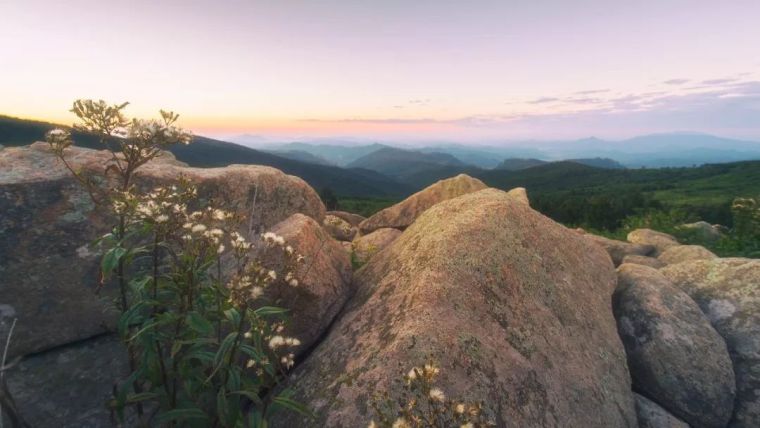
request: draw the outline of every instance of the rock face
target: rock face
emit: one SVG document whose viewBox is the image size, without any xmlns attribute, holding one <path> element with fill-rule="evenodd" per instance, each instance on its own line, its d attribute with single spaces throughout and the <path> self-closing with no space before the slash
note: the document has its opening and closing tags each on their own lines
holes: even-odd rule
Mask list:
<svg viewBox="0 0 760 428">
<path fill-rule="evenodd" d="M 418 216 L 437 203 L 463 195 L 487 188 L 485 184 L 479 180 L 468 176 L 463 173 L 455 177 L 439 181 L 397 204 L 382 210 L 362 222 L 359 227 L 362 233 L 366 234 L 381 228 L 389 228 L 404 229 L 413 223 Z"/>
<path fill-rule="evenodd" d="M 630 243 L 611 239 L 591 234 L 582 234 L 587 238 L 606 250 L 610 256 L 616 267 L 621 264 L 625 256 L 632 255 L 647 256 L 653 254 L 655 250 L 654 246 L 651 245 Z"/>
<path fill-rule="evenodd" d="M 625 347 L 634 388 L 650 397 L 670 412 L 695 427 L 724 428 L 731 417 L 735 394 L 735 385 L 732 364 L 724 341 L 711 325 L 695 302 L 685 293 L 671 284 L 658 270 L 643 265 L 623 264 L 618 269 L 618 287 L 613 297 L 613 307 L 620 335 Z"/>
<path fill-rule="evenodd" d="M 272 228 L 273 232 L 283 237 L 289 245 L 292 245 L 297 253 L 305 257 L 305 263 L 297 270 L 296 278 L 300 283 L 295 287 L 286 287 L 277 290 L 283 306 L 291 310 L 292 315 L 291 322 L 287 329 L 287 335 L 299 338 L 302 344 L 296 350 L 296 355 L 308 348 L 322 335 L 348 299 L 350 294 L 350 286 L 352 270 L 349 256 L 341 244 L 328 235 L 315 220 L 302 214 L 295 214 Z"/>
<path fill-rule="evenodd" d="M 729 427 L 760 427 L 760 260 L 737 258 L 717 259 L 692 261 L 671 265 L 660 270 L 663 274 L 695 300 L 717 331 L 724 339 L 733 362 L 737 391 L 733 416 Z"/>
<path fill-rule="evenodd" d="M 720 225 L 712 225 L 704 221 L 697 221 L 699 222 L 684 224 L 679 227 L 681 229 L 688 230 L 692 231 L 698 235 L 701 239 L 713 242 L 720 240 L 723 236 Z"/>
<path fill-rule="evenodd" d="M 715 254 L 703 247 L 698 245 L 679 245 L 675 246 L 672 246 L 661 253 L 658 259 L 666 264 L 674 264 L 692 260 L 707 260 L 717 258 Z"/>
<path fill-rule="evenodd" d="M 393 244 L 376 254 L 353 278 L 358 291 L 326 338 L 293 374 L 290 386 L 295 389 L 294 398 L 310 407 L 318 417 L 309 426 L 351 427 L 366 426 L 374 415 L 369 404 L 372 392 L 388 391 L 395 398 L 400 392 L 394 380 L 431 356 L 441 364 L 440 386 L 449 397 L 485 402 L 484 411 L 497 426 L 636 427 L 636 417 L 624 352 L 610 307 L 617 276 L 606 252 L 586 239 L 543 216 L 499 190 L 488 189 L 440 203 L 425 212 Z M 307 422 L 289 414 L 278 426 L 301 426 Z"/>
<path fill-rule="evenodd" d="M 356 260 L 360 263 L 366 263 L 372 256 L 392 243 L 402 232 L 396 229 L 388 228 L 381 228 L 369 234 L 356 238 L 353 243 L 353 249 Z"/>
<path fill-rule="evenodd" d="M 356 227 L 363 221 L 367 218 L 360 215 L 343 211 L 329 211 L 325 214 L 334 216 L 342 219 L 347 222 L 352 226 Z"/>
<path fill-rule="evenodd" d="M 323 221 L 323 226 L 330 234 L 334 238 L 340 241 L 351 241 L 354 237 L 356 235 L 357 229 L 351 226 L 351 224 L 339 217 L 331 215 L 326 215 Z"/>
<path fill-rule="evenodd" d="M 531 205 L 530 204 L 526 189 L 522 187 L 517 187 L 519 188 L 514 188 L 508 191 L 507 194 L 512 197 L 521 202 L 527 205 Z"/>
<path fill-rule="evenodd" d="M 652 257 L 636 255 L 626 255 L 622 261 L 623 264 L 628 263 L 641 265 L 648 266 L 653 268 L 658 269 L 666 265 L 665 263 L 656 258 Z"/>
<path fill-rule="evenodd" d="M 627 240 L 632 243 L 647 245 L 651 245 L 655 248 L 655 252 L 650 255 L 658 256 L 667 249 L 673 246 L 679 245 L 678 241 L 673 236 L 660 232 L 649 229 L 636 229 L 628 234 Z"/>
<path fill-rule="evenodd" d="M 100 427 L 111 426 L 110 413 L 106 406 L 116 379 L 125 377 L 128 373 L 127 354 L 125 348 L 116 337 L 107 335 L 92 340 L 63 347 L 26 358 L 18 366 L 7 372 L 8 386 L 22 416 L 31 426 L 40 428 L 79 427 Z"/>
<path fill-rule="evenodd" d="M 638 394 L 634 394 L 635 398 L 636 410 L 639 423 L 639 428 L 689 428 L 688 424 L 680 420 L 669 413 L 657 404 L 646 398 Z"/>
<path fill-rule="evenodd" d="M 0 279 L 0 305 L 18 316 L 17 334 L 11 346 L 11 355 L 21 355 L 97 335 L 109 330 L 115 318 L 111 302 L 114 287 L 106 286 L 99 297 L 94 292 L 98 282 L 99 256 L 87 246 L 90 242 L 109 230 L 110 223 L 97 212 L 89 198 L 64 167 L 52 154 L 45 143 L 36 143 L 27 147 L 3 149 L 0 153 Z M 325 210 L 317 194 L 302 180 L 268 167 L 235 165 L 223 168 L 202 169 L 185 167 L 171 157 L 161 157 L 138 170 L 138 184 L 148 187 L 175 181 L 181 172 L 198 185 L 199 197 L 203 200 L 214 199 L 218 204 L 247 216 L 256 230 L 267 228 L 299 211 L 322 222 Z M 75 148 L 67 150 L 67 158 L 74 167 L 95 174 L 102 174 L 103 164 L 111 156 L 105 151 Z"/>
</svg>

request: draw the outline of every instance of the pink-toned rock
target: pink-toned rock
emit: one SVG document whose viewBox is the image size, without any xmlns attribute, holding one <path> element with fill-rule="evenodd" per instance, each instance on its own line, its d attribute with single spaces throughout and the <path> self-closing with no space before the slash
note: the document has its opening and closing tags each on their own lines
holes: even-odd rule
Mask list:
<svg viewBox="0 0 760 428">
<path fill-rule="evenodd" d="M 629 233 L 627 236 L 628 241 L 635 244 L 650 245 L 654 247 L 656 251 L 651 255 L 658 256 L 667 249 L 673 246 L 680 245 L 678 241 L 673 236 L 660 232 L 644 228 L 646 229 L 637 229 Z"/>
<path fill-rule="evenodd" d="M 653 245 L 634 244 L 626 242 L 595 235 L 588 233 L 584 233 L 583 236 L 605 249 L 610 256 L 615 266 L 620 265 L 626 256 L 631 255 L 647 256 L 654 253 L 655 249 Z"/>
<path fill-rule="evenodd" d="M 718 258 L 715 254 L 703 247 L 698 245 L 676 245 L 668 248 L 661 253 L 658 258 L 660 261 L 666 264 L 674 264 L 694 260 L 708 260 Z"/>
<path fill-rule="evenodd" d="M 28 147 L 6 148 L 0 151 L 0 295 L 1 303 L 19 318 L 17 332 L 11 345 L 11 355 L 26 354 L 97 335 L 110 330 L 116 317 L 111 302 L 114 286 L 106 286 L 99 296 L 94 293 L 99 279 L 98 273 L 100 256 L 87 245 L 108 231 L 111 223 L 96 209 L 87 194 L 49 149 L 47 143 L 36 143 Z M 235 165 L 223 168 L 189 168 L 178 162 L 170 155 L 166 154 L 138 170 L 137 184 L 146 187 L 174 182 L 181 172 L 197 185 L 200 200 L 213 200 L 217 204 L 246 216 L 256 231 L 265 229 L 297 212 L 306 214 L 321 222 L 325 211 L 317 193 L 302 180 L 268 167 Z M 109 152 L 77 148 L 66 149 L 66 156 L 73 167 L 101 177 L 105 163 L 110 157 Z"/>
<path fill-rule="evenodd" d="M 439 181 L 409 197 L 400 203 L 384 209 L 360 223 L 359 227 L 361 232 L 365 234 L 381 228 L 389 228 L 404 229 L 410 225 L 426 210 L 438 203 L 446 200 L 487 188 L 485 184 L 479 180 L 463 174 L 454 177 Z"/>
<path fill-rule="evenodd" d="M 294 389 L 294 398 L 315 412 L 317 420 L 307 421 L 295 414 L 285 415 L 274 424 L 281 427 L 299 426 L 366 427 L 374 415 L 369 404 L 373 394 L 388 391 L 392 400 L 399 398 L 400 386 L 394 381 L 430 356 L 441 364 L 440 386 L 448 397 L 484 402 L 484 413 L 497 426 L 534 427 L 633 427 L 637 425 L 625 355 L 612 314 L 611 299 L 617 277 L 607 254 L 588 240 L 545 217 L 500 190 L 487 189 L 437 204 L 419 217 L 393 244 L 382 250 L 354 275 L 357 292 L 326 338 L 296 370 L 287 386 Z"/>
<path fill-rule="evenodd" d="M 632 255 L 627 255 L 622 259 L 622 264 L 628 263 L 646 266 L 658 269 L 665 266 L 666 264 L 656 258 L 647 256 L 636 255 L 630 254 Z"/>
<path fill-rule="evenodd" d="M 736 428 L 760 427 L 760 260 L 740 258 L 715 258 L 707 260 L 695 260 L 675 264 L 664 267 L 660 271 L 678 287 L 684 291 L 696 302 L 726 343 L 733 363 L 737 390 L 734 411 L 729 427 Z"/>
<path fill-rule="evenodd" d="M 351 241 L 357 233 L 357 229 L 351 226 L 351 224 L 339 217 L 332 215 L 326 215 L 323 221 L 323 226 L 332 237 L 340 241 Z"/>
<path fill-rule="evenodd" d="M 363 221 L 367 218 L 360 215 L 343 211 L 329 211 L 325 214 L 334 216 L 340 218 L 347 222 L 352 226 L 356 227 Z"/>
<path fill-rule="evenodd" d="M 365 263 L 376 253 L 391 244 L 402 232 L 396 229 L 388 228 L 382 228 L 366 235 L 356 238 L 353 243 L 353 248 L 356 259 L 359 263 Z"/>
<path fill-rule="evenodd" d="M 642 265 L 622 264 L 618 269 L 618 287 L 613 297 L 613 307 L 620 334 L 626 349 L 634 390 L 644 393 L 673 414 L 694 427 L 703 428 L 721 428 L 726 426 L 732 414 L 736 391 L 732 363 L 724 341 L 711 325 L 696 303 L 685 293 L 676 287 L 656 269 Z"/>
<path fill-rule="evenodd" d="M 291 314 L 290 323 L 287 328 L 287 334 L 298 338 L 302 343 L 296 350 L 297 355 L 310 347 L 322 335 L 348 299 L 351 290 L 350 286 L 352 271 L 349 255 L 340 243 L 332 238 L 315 220 L 302 214 L 295 214 L 274 226 L 271 231 L 281 236 L 294 248 L 295 252 L 305 257 L 305 262 L 296 270 L 297 287 L 285 286 L 276 290 L 281 305 L 289 309 Z"/>
</svg>

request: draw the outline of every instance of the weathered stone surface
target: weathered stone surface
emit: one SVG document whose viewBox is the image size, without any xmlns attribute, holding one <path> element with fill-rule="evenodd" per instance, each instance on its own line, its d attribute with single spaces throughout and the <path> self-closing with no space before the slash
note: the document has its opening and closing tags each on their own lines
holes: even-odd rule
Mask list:
<svg viewBox="0 0 760 428">
<path fill-rule="evenodd" d="M 527 205 L 531 205 L 530 204 L 526 189 L 522 187 L 518 187 L 510 190 L 506 193 L 510 196 Z"/>
<path fill-rule="evenodd" d="M 272 228 L 273 232 L 283 237 L 289 245 L 293 246 L 295 252 L 305 257 L 305 262 L 296 270 L 296 278 L 299 282 L 297 287 L 284 286 L 276 290 L 279 303 L 291 310 L 292 315 L 287 330 L 287 335 L 296 337 L 301 341 L 301 345 L 295 349 L 297 355 L 312 345 L 322 335 L 348 299 L 351 291 L 350 285 L 352 272 L 349 255 L 340 243 L 332 238 L 315 220 L 302 214 L 295 214 Z"/>
<path fill-rule="evenodd" d="M 717 331 L 725 339 L 734 367 L 737 390 L 733 416 L 729 427 L 760 427 L 760 260 L 737 258 L 716 259 L 691 261 L 667 266 L 660 270 L 663 274 L 695 300 Z"/>
<path fill-rule="evenodd" d="M 454 177 L 439 181 L 407 198 L 402 202 L 382 210 L 360 223 L 359 228 L 365 234 L 381 228 L 390 228 L 403 229 L 411 225 L 420 214 L 439 202 L 487 188 L 485 184 L 479 180 L 463 174 Z"/>
<path fill-rule="evenodd" d="M 387 391 L 395 398 L 400 391 L 394 381 L 430 355 L 441 364 L 440 387 L 451 397 L 485 402 L 484 411 L 497 426 L 636 427 L 636 417 L 623 346 L 618 337 L 610 299 L 617 279 L 609 257 L 602 249 L 497 189 L 488 189 L 440 203 L 428 210 L 391 245 L 380 251 L 353 278 L 358 291 L 326 338 L 296 370 L 288 386 L 295 389 L 295 399 L 307 404 L 318 416 L 310 424 L 293 414 L 277 422 L 277 426 L 365 427 L 373 415 L 369 403 L 373 393 Z"/>
<path fill-rule="evenodd" d="M 365 220 L 366 218 L 360 215 L 343 211 L 329 211 L 325 214 L 334 216 L 344 220 L 352 226 L 358 226 L 361 222 Z"/>
<path fill-rule="evenodd" d="M 689 428 L 689 425 L 670 414 L 656 403 L 638 394 L 634 394 L 637 415 L 639 423 L 639 428 Z"/>
<path fill-rule="evenodd" d="M 324 227 L 332 237 L 340 241 L 351 241 L 357 233 L 357 229 L 351 226 L 351 224 L 339 217 L 331 215 L 326 215 L 323 221 L 323 225 Z"/>
<path fill-rule="evenodd" d="M 659 256 L 658 259 L 666 264 L 673 264 L 693 260 L 707 260 L 717 258 L 715 254 L 703 247 L 698 245 L 678 245 L 676 246 L 672 246 L 663 251 Z"/>
<path fill-rule="evenodd" d="M 654 246 L 650 245 L 635 244 L 611 239 L 587 233 L 586 232 L 583 236 L 605 249 L 616 266 L 620 265 L 622 262 L 624 257 L 628 255 L 634 255 L 647 256 L 652 254 L 655 250 Z"/>
<path fill-rule="evenodd" d="M 652 398 L 670 412 L 695 427 L 724 428 L 731 417 L 736 389 L 731 360 L 722 337 L 715 331 L 696 303 L 685 293 L 676 287 L 656 269 L 642 265 L 624 264 L 618 268 L 618 287 L 613 297 L 613 310 L 618 323 L 618 330 L 625 346 L 634 388 Z"/>
<path fill-rule="evenodd" d="M 31 356 L 21 361 L 19 365 L 7 373 L 8 386 L 22 416 L 31 426 L 39 428 L 82 427 L 98 428 L 112 426 L 107 401 L 111 398 L 114 385 L 128 375 L 128 368 L 126 348 L 114 336 L 106 335 Z"/>
<path fill-rule="evenodd" d="M 94 292 L 98 282 L 99 255 L 87 245 L 110 229 L 110 223 L 95 208 L 89 197 L 44 143 L 36 143 L 31 146 L 5 149 L 0 152 L 0 304 L 10 308 L 19 316 L 18 334 L 12 345 L 11 355 L 20 355 L 97 335 L 109 330 L 115 318 L 111 303 L 114 287 L 108 284 L 98 297 Z M 173 182 L 181 172 L 197 185 L 201 200 L 213 200 L 219 205 L 247 216 L 256 230 L 264 230 L 298 211 L 321 221 L 325 211 L 317 193 L 302 180 L 269 167 L 234 165 L 228 167 L 206 169 L 185 167 L 171 156 L 164 156 L 146 165 L 138 171 L 138 184 L 146 187 Z M 103 165 L 111 156 L 105 151 L 75 148 L 66 150 L 66 155 L 73 167 L 98 176 L 104 169 Z"/>
<path fill-rule="evenodd" d="M 664 251 L 670 247 L 677 245 L 680 245 L 676 239 L 672 236 L 667 234 L 649 229 L 637 229 L 627 234 L 627 240 L 632 243 L 647 245 L 652 245 L 655 249 L 654 253 L 650 255 L 659 256 Z"/>
<path fill-rule="evenodd" d="M 357 237 L 353 243 L 353 249 L 356 260 L 361 263 L 365 263 L 376 253 L 391 244 L 402 232 L 396 229 L 390 228 L 382 228 L 363 236 Z"/>
<path fill-rule="evenodd" d="M 647 256 L 635 255 L 627 255 L 622 259 L 622 264 L 628 263 L 641 265 L 648 266 L 653 268 L 658 269 L 666 265 L 665 263 L 656 258 Z"/>
<path fill-rule="evenodd" d="M 684 224 L 678 227 L 681 229 L 692 231 L 700 238 L 707 241 L 714 242 L 718 241 L 724 236 L 721 230 L 721 225 L 712 225 L 704 221 L 697 221 L 699 222 Z"/>
</svg>

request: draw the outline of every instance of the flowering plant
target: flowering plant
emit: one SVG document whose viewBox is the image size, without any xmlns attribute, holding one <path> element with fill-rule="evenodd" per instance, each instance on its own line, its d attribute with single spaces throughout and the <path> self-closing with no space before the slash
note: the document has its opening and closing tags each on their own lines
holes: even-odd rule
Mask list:
<svg viewBox="0 0 760 428">
<path fill-rule="evenodd" d="M 119 290 L 117 305 L 121 313 L 118 323 L 118 332 L 128 351 L 130 373 L 116 386 L 110 406 L 118 423 L 129 421 L 143 426 L 244 426 L 263 427 L 275 412 L 284 409 L 309 414 L 304 407 L 291 399 L 287 390 L 277 392 L 275 388 L 294 363 L 293 348 L 300 345 L 298 338 L 284 336 L 287 310 L 267 304 L 269 288 L 298 286 L 296 272 L 303 258 L 279 236 L 272 233 L 250 236 L 239 216 L 214 205 L 200 207 L 195 186 L 186 177 L 178 177 L 177 183 L 142 192 L 134 182 L 138 169 L 173 144 L 189 144 L 192 135 L 174 125 L 179 115 L 162 111 L 159 121 L 126 120 L 122 112 L 126 104 L 111 106 L 102 101 L 81 100 L 74 102 L 73 112 L 82 120 L 79 129 L 99 135 L 104 145 L 115 148 L 104 170 L 106 181 L 76 170 L 66 161 L 66 149 L 74 143 L 68 130 L 55 129 L 46 135 L 53 151 L 115 223 L 113 230 L 98 241 L 104 252 L 101 264 L 102 284 L 116 282 Z M 262 261 L 274 255 L 281 261 L 274 270 Z"/>
</svg>

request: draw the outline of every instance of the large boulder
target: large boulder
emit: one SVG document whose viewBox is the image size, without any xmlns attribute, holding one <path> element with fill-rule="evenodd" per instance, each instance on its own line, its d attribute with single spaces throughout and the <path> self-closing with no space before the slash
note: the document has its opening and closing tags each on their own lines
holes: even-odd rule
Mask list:
<svg viewBox="0 0 760 428">
<path fill-rule="evenodd" d="M 731 417 L 735 393 L 735 383 L 731 360 L 722 337 L 715 331 L 698 306 L 688 295 L 676 287 L 656 269 L 641 265 L 623 264 L 618 269 L 618 287 L 613 297 L 613 310 L 618 323 L 618 330 L 625 346 L 634 389 L 652 398 L 670 412 L 694 427 L 716 428 L 725 427 Z"/>
<path fill-rule="evenodd" d="M 653 268 L 658 269 L 666 265 L 665 263 L 656 258 L 647 256 L 633 255 L 626 255 L 622 261 L 623 264 L 628 263 L 641 265 L 648 266 Z"/>
<path fill-rule="evenodd" d="M 362 264 L 367 262 L 373 255 L 392 243 L 402 232 L 397 229 L 389 228 L 382 228 L 370 233 L 356 238 L 353 243 L 353 251 L 356 261 Z"/>
<path fill-rule="evenodd" d="M 733 364 L 737 390 L 733 416 L 729 427 L 760 427 L 760 260 L 737 258 L 718 258 L 709 260 L 697 260 L 671 265 L 661 269 L 662 273 L 692 298 L 707 316 L 715 329 L 725 339 Z"/>
<path fill-rule="evenodd" d="M 128 361 L 126 348 L 115 336 L 105 335 L 33 355 L 24 359 L 14 368 L 6 372 L 8 387 L 21 415 L 30 426 L 40 428 L 79 427 L 101 427 L 112 426 L 107 402 L 112 395 L 115 382 L 126 377 L 129 373 Z M 126 416 L 132 419 L 126 426 L 137 426 L 134 414 L 128 412 Z"/>
<path fill-rule="evenodd" d="M 697 221 L 699 222 L 684 224 L 678 227 L 679 229 L 689 231 L 704 241 L 715 242 L 721 239 L 724 235 L 722 231 L 722 226 L 718 225 L 711 225 L 710 223 L 703 221 Z"/>
<path fill-rule="evenodd" d="M 674 264 L 692 260 L 707 260 L 717 258 L 715 254 L 703 247 L 698 245 L 676 245 L 668 248 L 659 255 L 658 259 L 666 264 Z"/>
<path fill-rule="evenodd" d="M 624 350 L 617 333 L 610 303 L 617 279 L 608 255 L 600 248 L 501 191 L 490 188 L 440 203 L 425 212 L 391 245 L 380 251 L 354 277 L 356 293 L 326 338 L 296 370 L 287 386 L 294 389 L 294 398 L 315 411 L 317 419 L 309 423 L 297 415 L 286 415 L 276 426 L 365 427 L 374 416 L 370 404 L 374 393 L 389 392 L 391 400 L 399 399 L 401 375 L 431 357 L 441 365 L 440 386 L 449 397 L 484 402 L 484 413 L 498 426 L 636 427 L 636 418 Z"/>
<path fill-rule="evenodd" d="M 325 214 L 334 216 L 342 219 L 347 222 L 352 226 L 356 227 L 363 221 L 367 218 L 360 215 L 343 211 L 329 211 Z"/>
<path fill-rule="evenodd" d="M 88 195 L 50 150 L 46 143 L 36 143 L 30 146 L 4 149 L 0 153 L 0 302 L 19 317 L 17 333 L 11 346 L 11 355 L 27 354 L 110 331 L 116 316 L 111 303 L 115 287 L 108 284 L 97 296 L 99 256 L 88 244 L 109 230 L 112 222 L 104 218 L 102 210 L 96 210 Z M 299 211 L 321 222 L 325 211 L 317 193 L 302 180 L 268 167 L 235 165 L 223 168 L 188 168 L 170 156 L 164 155 L 138 169 L 137 184 L 146 187 L 174 182 L 182 173 L 198 186 L 199 199 L 214 200 L 217 204 L 245 216 L 256 231 L 261 231 Z M 66 150 L 66 156 L 73 168 L 100 177 L 111 154 L 105 151 L 73 148 Z"/>
<path fill-rule="evenodd" d="M 362 233 L 369 233 L 380 228 L 391 228 L 404 229 L 413 223 L 423 212 L 439 202 L 487 188 L 485 184 L 479 180 L 463 174 L 455 177 L 439 181 L 407 198 L 404 201 L 382 210 L 360 223 L 359 227 Z"/>
<path fill-rule="evenodd" d="M 627 236 L 627 240 L 632 243 L 652 246 L 656 249 L 652 255 L 658 256 L 667 249 L 673 246 L 680 245 L 678 241 L 673 236 L 660 232 L 644 228 L 646 229 L 637 229 L 630 232 Z"/>
<path fill-rule="evenodd" d="M 615 265 L 616 266 L 620 265 L 625 257 L 629 255 L 649 256 L 655 252 L 655 248 L 651 245 L 635 244 L 608 238 L 591 234 L 584 234 L 585 237 L 606 250 Z"/>
<path fill-rule="evenodd" d="M 357 229 L 351 226 L 351 224 L 339 217 L 332 215 L 326 215 L 323 221 L 324 228 L 329 232 L 332 237 L 340 241 L 351 241 L 357 233 Z"/>
<path fill-rule="evenodd" d="M 689 428 L 688 424 L 680 420 L 652 401 L 638 394 L 634 394 L 637 415 L 639 424 L 639 428 Z"/>
<path fill-rule="evenodd" d="M 350 296 L 350 286 L 352 271 L 349 255 L 340 243 L 332 238 L 315 220 L 302 214 L 295 214 L 274 226 L 271 231 L 283 237 L 287 243 L 293 247 L 296 253 L 304 256 L 305 261 L 296 271 L 297 286 L 293 287 L 288 285 L 274 290 L 283 307 L 289 308 L 292 315 L 287 330 L 287 335 L 296 337 L 301 341 L 301 345 L 295 349 L 297 355 L 310 347 L 323 334 Z"/>
<path fill-rule="evenodd" d="M 522 187 L 518 187 L 512 189 L 507 192 L 508 195 L 525 204 L 530 206 L 530 202 L 529 200 L 526 189 Z"/>
</svg>

